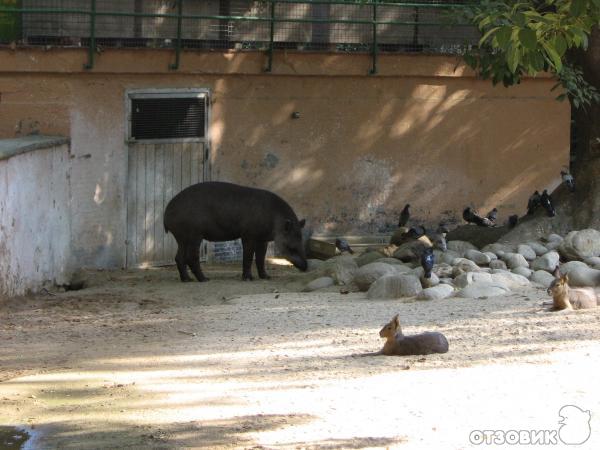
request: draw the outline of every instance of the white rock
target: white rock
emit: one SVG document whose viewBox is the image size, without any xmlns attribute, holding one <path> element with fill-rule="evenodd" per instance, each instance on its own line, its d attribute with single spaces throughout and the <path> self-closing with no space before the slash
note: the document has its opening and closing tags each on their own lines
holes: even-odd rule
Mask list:
<svg viewBox="0 0 600 450">
<path fill-rule="evenodd" d="M 570 232 L 564 239 L 558 249 L 559 253 L 568 260 L 582 260 L 589 257 L 600 256 L 600 231 L 593 229 L 585 229 L 583 230 Z"/>
<path fill-rule="evenodd" d="M 443 299 L 449 297 L 453 293 L 454 289 L 451 285 L 447 284 L 441 284 L 436 286 L 424 289 L 417 297 L 418 300 L 436 300 Z"/>
<path fill-rule="evenodd" d="M 529 279 L 533 272 L 531 269 L 524 267 L 518 267 L 514 269 L 513 268 L 512 273 L 514 273 L 520 275 L 528 279 Z"/>
<path fill-rule="evenodd" d="M 454 280 L 454 285 L 458 288 L 463 288 L 467 286 L 476 282 L 492 282 L 493 280 L 491 274 L 479 272 L 468 272 L 458 275 Z"/>
<path fill-rule="evenodd" d="M 418 278 L 413 275 L 385 275 L 374 282 L 369 289 L 366 296 L 371 299 L 396 299 L 406 297 L 413 297 L 419 294 L 422 290 L 421 284 Z"/>
<path fill-rule="evenodd" d="M 358 269 L 356 261 L 350 254 L 343 254 L 329 259 L 325 262 L 322 268 L 323 273 L 333 279 L 335 283 L 342 285 L 347 285 L 351 283 Z"/>
<path fill-rule="evenodd" d="M 491 269 L 496 269 L 507 270 L 507 267 L 505 262 L 497 259 L 490 262 L 489 267 Z"/>
<path fill-rule="evenodd" d="M 480 250 L 483 252 L 490 252 L 495 254 L 500 257 L 500 254 L 509 253 L 514 251 L 514 245 L 510 244 L 492 243 L 494 244 L 489 244 L 485 246 Z"/>
<path fill-rule="evenodd" d="M 490 261 L 493 261 L 498 259 L 498 257 L 495 253 L 491 252 L 484 252 L 482 253 L 490 258 Z"/>
<path fill-rule="evenodd" d="M 307 285 L 304 289 L 305 292 L 310 292 L 321 289 L 329 287 L 335 284 L 333 278 L 329 277 L 321 277 L 314 280 L 307 284 Z"/>
<path fill-rule="evenodd" d="M 531 268 L 535 271 L 540 270 L 544 270 L 548 272 L 552 272 L 559 263 L 559 254 L 555 251 L 551 251 L 535 259 L 531 264 Z"/>
<path fill-rule="evenodd" d="M 590 257 L 585 259 L 585 263 L 589 266 L 596 269 L 600 269 L 600 257 Z"/>
<path fill-rule="evenodd" d="M 470 260 L 474 262 L 475 264 L 480 265 L 487 265 L 490 263 L 491 259 L 487 255 L 477 250 L 470 249 L 465 251 L 464 256 L 465 258 Z"/>
<path fill-rule="evenodd" d="M 508 287 L 513 289 L 521 287 L 526 287 L 530 285 L 529 280 L 525 277 L 521 275 L 514 273 L 506 272 L 508 273 L 498 273 L 492 274 L 493 281 L 496 283 L 501 283 Z"/>
<path fill-rule="evenodd" d="M 467 286 L 456 293 L 454 297 L 469 298 L 479 298 L 499 296 L 507 295 L 511 293 L 510 289 L 505 284 L 494 282 L 478 282 Z"/>
<path fill-rule="evenodd" d="M 544 270 L 538 270 L 532 273 L 530 280 L 531 282 L 541 286 L 547 289 L 555 279 L 553 275 L 548 272 Z"/>
<path fill-rule="evenodd" d="M 528 245 L 524 244 L 520 244 L 517 248 L 517 253 L 522 255 L 526 260 L 530 261 L 534 260 L 537 256 L 535 251 Z"/>
<path fill-rule="evenodd" d="M 383 254 L 376 251 L 368 251 L 364 253 L 363 253 L 356 258 L 356 262 L 358 267 L 361 267 L 376 261 L 385 257 Z"/>
<path fill-rule="evenodd" d="M 450 250 L 446 250 L 448 251 L 442 253 L 444 254 L 440 257 L 439 262 L 452 265 L 453 261 L 456 259 L 461 257 L 461 255 L 457 252 Z M 436 261 L 438 261 L 437 258 Z"/>
<path fill-rule="evenodd" d="M 549 234 L 546 239 L 547 239 L 548 242 L 562 242 L 564 238 L 557 234 Z"/>
<path fill-rule="evenodd" d="M 373 282 L 386 275 L 397 275 L 398 272 L 394 266 L 388 264 L 376 262 L 372 262 L 359 268 L 355 273 L 353 281 L 361 291 L 367 291 Z"/>
<path fill-rule="evenodd" d="M 430 278 L 426 278 L 422 275 L 419 276 L 420 281 L 423 288 L 428 288 L 436 286 L 440 283 L 440 281 L 438 277 L 435 273 L 432 272 Z"/>
<path fill-rule="evenodd" d="M 506 264 L 509 269 L 513 269 L 517 267 L 529 267 L 529 264 L 525 258 L 521 254 L 515 253 L 506 253 L 502 258 Z"/>
<path fill-rule="evenodd" d="M 526 243 L 529 247 L 533 249 L 537 256 L 541 256 L 545 254 L 549 251 L 544 245 L 538 242 L 531 241 Z"/>
</svg>

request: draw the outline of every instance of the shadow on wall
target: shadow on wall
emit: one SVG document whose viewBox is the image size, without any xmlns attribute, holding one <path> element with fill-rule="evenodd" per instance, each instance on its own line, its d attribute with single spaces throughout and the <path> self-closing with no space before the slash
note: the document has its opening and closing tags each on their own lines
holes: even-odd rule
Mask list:
<svg viewBox="0 0 600 450">
<path fill-rule="evenodd" d="M 568 108 L 555 101 L 549 90 L 553 83 L 548 80 L 527 80 L 520 86 L 508 89 L 471 78 L 397 78 L 342 77 L 319 79 L 290 77 L 285 79 L 219 80 L 214 89 L 213 130 L 213 178 L 272 189 L 288 200 L 300 216 L 306 216 L 317 233 L 363 233 L 388 232 L 396 226 L 398 213 L 405 203 L 411 203 L 414 218 L 433 225 L 441 219 L 456 220 L 465 206 L 470 205 L 485 212 L 493 207 L 499 207 L 501 222 L 514 213 L 524 214 L 527 198 L 536 189 L 554 188 L 560 181 L 559 169 L 568 162 L 569 130 Z M 300 119 L 291 118 L 294 111 L 300 112 Z"/>
</svg>

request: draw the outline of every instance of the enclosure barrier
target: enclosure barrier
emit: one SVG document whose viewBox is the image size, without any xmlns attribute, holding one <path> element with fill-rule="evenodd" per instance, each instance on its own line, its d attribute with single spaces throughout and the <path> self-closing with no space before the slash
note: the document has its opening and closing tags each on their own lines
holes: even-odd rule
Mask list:
<svg viewBox="0 0 600 450">
<path fill-rule="evenodd" d="M 449 11 L 463 7 L 469 0 L 457 1 L 423 0 L 419 1 L 337 0 L 63 0 L 0 0 L 0 43 L 14 47 L 35 45 L 88 48 L 88 60 L 84 67 L 92 70 L 98 51 L 105 47 L 154 48 L 173 48 L 175 57 L 170 69 L 179 69 L 181 51 L 185 48 L 212 50 L 266 51 L 267 57 L 266 72 L 271 71 L 275 49 L 301 51 L 356 52 L 370 53 L 372 60 L 371 74 L 376 74 L 379 52 L 454 54 L 477 42 L 479 34 L 476 28 L 469 24 L 451 21 Z"/>
</svg>

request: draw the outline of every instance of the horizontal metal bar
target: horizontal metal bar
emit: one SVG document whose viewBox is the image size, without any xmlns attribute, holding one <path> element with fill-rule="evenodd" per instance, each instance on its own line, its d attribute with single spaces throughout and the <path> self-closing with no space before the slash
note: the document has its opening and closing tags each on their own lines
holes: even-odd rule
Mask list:
<svg viewBox="0 0 600 450">
<path fill-rule="evenodd" d="M 269 22 L 272 20 L 277 23 L 320 23 L 343 24 L 356 24 L 373 25 L 373 20 L 339 19 L 297 18 L 277 18 L 272 19 L 268 17 L 242 16 L 199 15 L 198 15 L 183 15 L 182 20 L 191 20 L 195 19 L 206 20 L 258 21 Z M 376 25 L 403 25 L 407 26 L 420 25 L 428 26 L 469 27 L 474 25 L 467 23 L 462 23 L 428 22 L 402 21 L 384 21 L 376 21 Z M 91 15 L 92 11 L 84 10 L 30 9 L 13 9 L 0 7 L 0 12 L 24 12 L 35 13 L 72 14 Z M 95 16 L 134 17 L 161 18 L 168 18 L 177 19 L 179 15 L 173 14 L 162 14 L 111 12 L 104 12 L 96 11 Z"/>
</svg>

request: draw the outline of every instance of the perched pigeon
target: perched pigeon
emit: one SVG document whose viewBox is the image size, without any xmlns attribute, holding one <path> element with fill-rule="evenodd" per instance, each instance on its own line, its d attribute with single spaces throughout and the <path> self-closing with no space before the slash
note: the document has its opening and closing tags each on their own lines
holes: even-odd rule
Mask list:
<svg viewBox="0 0 600 450">
<path fill-rule="evenodd" d="M 489 219 L 481 217 L 472 211 L 470 207 L 467 207 L 463 212 L 463 218 L 466 222 L 475 224 L 481 226 L 489 227 L 493 225 Z"/>
<path fill-rule="evenodd" d="M 410 211 L 409 213 L 410 204 L 406 204 L 400 214 L 398 225 L 400 227 L 406 226 L 410 218 Z"/>
<path fill-rule="evenodd" d="M 508 220 L 508 224 L 509 228 L 514 228 L 518 223 L 518 219 L 519 219 L 517 214 L 509 216 Z"/>
<path fill-rule="evenodd" d="M 530 197 L 528 201 L 527 210 L 527 214 L 529 215 L 533 214 L 533 213 L 538 206 L 540 206 L 541 202 L 541 197 L 538 191 L 536 190 Z"/>
<path fill-rule="evenodd" d="M 555 208 L 554 208 L 551 196 L 548 194 L 547 190 L 544 190 L 541 196 L 540 203 L 542 207 L 546 210 L 548 216 L 553 218 L 556 214 Z"/>
<path fill-rule="evenodd" d="M 340 250 L 342 253 L 346 251 L 350 253 L 350 254 L 354 254 L 354 252 L 346 240 L 337 238 L 335 241 L 336 248 Z"/>
<path fill-rule="evenodd" d="M 421 254 L 420 261 L 422 266 L 424 270 L 424 278 L 430 279 L 431 277 L 432 270 L 435 263 L 435 256 L 433 252 L 433 248 L 429 247 L 426 247 Z"/>
<path fill-rule="evenodd" d="M 567 171 L 561 171 L 562 180 L 567 186 L 570 192 L 574 192 L 575 188 L 575 184 L 573 176 Z"/>
<path fill-rule="evenodd" d="M 494 208 L 487 214 L 486 218 L 492 222 L 493 223 L 495 223 L 497 219 L 497 208 Z"/>
</svg>

